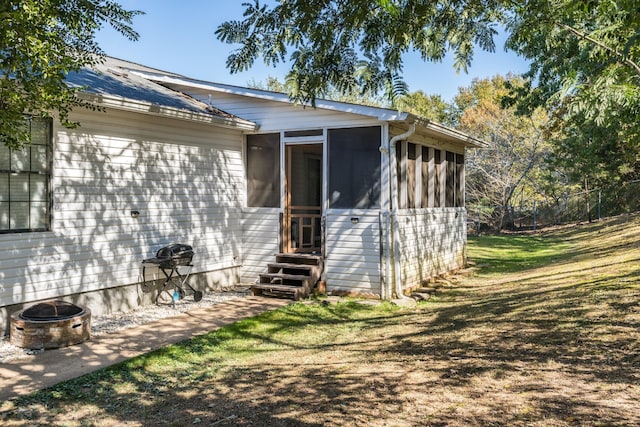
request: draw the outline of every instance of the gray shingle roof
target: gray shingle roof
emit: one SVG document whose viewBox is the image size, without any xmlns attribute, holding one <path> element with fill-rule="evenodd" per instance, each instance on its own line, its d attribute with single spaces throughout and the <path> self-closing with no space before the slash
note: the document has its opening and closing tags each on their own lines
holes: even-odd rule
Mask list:
<svg viewBox="0 0 640 427">
<path fill-rule="evenodd" d="M 136 64 L 107 57 L 103 63 L 91 69 L 86 68 L 78 72 L 69 73 L 66 80 L 69 85 L 83 88 L 83 92 L 90 94 L 113 96 L 148 103 L 154 105 L 174 108 L 191 112 L 205 114 L 225 118 L 238 118 L 215 107 L 208 105 L 182 93 L 170 89 L 146 79 L 128 73 L 128 69 L 133 68 Z M 138 65 L 139 69 L 152 70 Z"/>
</svg>

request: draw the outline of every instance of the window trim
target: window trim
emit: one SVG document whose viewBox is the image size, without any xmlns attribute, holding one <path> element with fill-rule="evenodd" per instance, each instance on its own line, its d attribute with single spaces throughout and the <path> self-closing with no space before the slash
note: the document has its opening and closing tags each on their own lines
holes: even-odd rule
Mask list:
<svg viewBox="0 0 640 427">
<path fill-rule="evenodd" d="M 34 145 L 33 142 L 24 145 L 29 148 L 29 171 L 18 171 L 13 169 L 10 163 L 8 169 L 4 170 L 0 170 L 0 175 L 15 176 L 26 175 L 30 189 L 32 175 L 45 175 L 45 198 L 42 202 L 46 203 L 45 223 L 45 227 L 32 227 L 31 220 L 31 211 L 34 201 L 29 193 L 28 202 L 28 228 L 11 228 L 11 202 L 10 198 L 11 190 L 11 186 L 8 181 L 8 194 L 9 198 L 8 202 L 9 208 L 9 228 L 0 228 L 0 235 L 25 233 L 44 232 L 50 232 L 52 229 L 53 215 L 53 187 L 52 183 L 53 179 L 53 121 L 51 117 L 34 119 L 43 119 L 46 123 L 45 127 L 47 132 L 48 140 L 45 144 L 34 144 L 37 145 L 44 145 L 46 148 L 46 171 L 32 172 L 31 167 L 33 157 L 31 147 Z M 28 123 L 31 131 L 31 124 L 34 118 L 26 116 L 25 119 Z M 13 150 L 9 148 L 9 161 L 11 162 L 11 154 Z"/>
<path fill-rule="evenodd" d="M 382 164 L 381 155 L 379 148 L 382 143 L 382 125 L 371 125 L 369 126 L 358 126 L 327 128 L 326 146 L 327 154 L 327 175 L 325 181 L 327 186 L 326 201 L 327 209 L 343 211 L 361 210 L 365 211 L 372 210 L 378 210 L 382 208 L 383 204 L 382 173 Z M 367 207 L 356 207 L 352 206 L 348 207 L 340 206 L 332 197 L 332 190 L 339 188 L 333 185 L 340 180 L 336 180 L 337 175 L 333 175 L 338 169 L 332 161 L 332 155 L 339 153 L 344 154 L 340 149 L 340 145 L 335 142 L 335 134 L 344 131 L 363 132 L 371 132 L 377 139 L 373 145 L 369 140 L 365 143 L 374 147 L 369 154 L 376 152 L 376 167 L 379 168 L 379 173 L 371 175 L 374 186 L 368 187 L 368 191 L 378 196 L 375 198 L 368 198 L 370 205 Z M 377 194 L 372 191 L 377 189 Z"/>
<path fill-rule="evenodd" d="M 282 150 L 281 137 L 280 133 L 274 132 L 259 134 L 249 134 L 245 136 L 244 147 L 245 157 L 244 164 L 245 168 L 246 192 L 246 207 L 251 208 L 272 208 L 282 209 L 282 196 L 281 198 L 282 186 L 282 169 L 281 164 Z M 254 143 L 255 146 L 264 145 L 274 150 L 274 161 L 271 167 L 274 174 L 271 178 L 271 183 L 274 184 L 274 189 L 271 195 L 274 199 L 266 199 L 269 203 L 264 202 L 258 204 L 252 197 L 252 191 L 256 191 L 250 187 L 250 175 L 249 173 L 252 161 L 250 151 Z M 277 139 L 277 142 L 268 140 L 271 138 Z M 268 141 L 266 143 L 260 140 L 264 138 Z M 256 159 L 258 163 L 262 163 L 260 159 Z M 249 141 L 255 137 L 256 141 Z"/>
</svg>

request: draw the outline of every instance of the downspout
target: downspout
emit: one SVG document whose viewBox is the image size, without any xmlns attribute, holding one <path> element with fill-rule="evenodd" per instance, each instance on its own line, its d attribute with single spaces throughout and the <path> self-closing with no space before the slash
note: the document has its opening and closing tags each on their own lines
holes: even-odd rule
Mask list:
<svg viewBox="0 0 640 427">
<path fill-rule="evenodd" d="M 390 210 L 387 230 L 385 241 L 385 250 L 387 254 L 386 261 L 386 285 L 387 289 L 386 294 L 386 298 L 391 298 L 395 289 L 396 298 L 404 298 L 401 280 L 400 251 L 400 247 L 399 224 L 397 218 L 397 195 L 398 193 L 397 180 L 396 142 L 405 140 L 414 134 L 416 126 L 415 123 L 411 123 L 408 131 L 402 134 L 394 136 L 389 142 L 388 155 L 389 187 L 389 198 Z M 381 147 L 381 151 L 387 151 Z M 392 236 L 391 240 L 388 235 Z"/>
</svg>

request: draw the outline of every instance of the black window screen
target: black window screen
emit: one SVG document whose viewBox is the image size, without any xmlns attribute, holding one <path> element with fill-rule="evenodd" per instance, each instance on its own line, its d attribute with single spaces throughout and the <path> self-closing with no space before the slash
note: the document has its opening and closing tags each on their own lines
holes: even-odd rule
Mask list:
<svg viewBox="0 0 640 427">
<path fill-rule="evenodd" d="M 381 128 L 377 127 L 362 128 L 334 129 L 329 131 L 328 135 L 329 149 L 329 196 L 331 208 L 351 209 L 353 208 L 366 209 L 380 208 L 380 186 L 381 164 L 380 160 Z"/>
<path fill-rule="evenodd" d="M 442 167 L 441 160 L 441 150 L 436 149 L 434 153 L 435 170 L 434 195 L 434 207 L 441 207 L 441 179 L 442 181 L 441 172 Z"/>
<path fill-rule="evenodd" d="M 422 161 L 421 165 L 422 173 L 422 200 L 421 207 L 425 208 L 429 207 L 429 165 L 430 159 L 429 155 L 430 151 L 428 147 L 424 146 L 421 147 L 422 153 Z M 433 152 L 431 149 L 431 153 Z"/>
<path fill-rule="evenodd" d="M 321 129 L 313 129 L 311 130 L 289 131 L 285 131 L 284 133 L 284 137 L 287 138 L 300 137 L 321 136 L 323 135 L 323 130 Z"/>
<path fill-rule="evenodd" d="M 247 194 L 249 207 L 280 207 L 280 145 L 279 134 L 265 134 L 261 135 L 247 135 Z"/>
<path fill-rule="evenodd" d="M 445 196 L 446 203 L 446 207 L 454 207 L 455 203 L 456 185 L 456 174 L 455 153 L 447 151 L 446 154 L 446 198 Z"/>
<path fill-rule="evenodd" d="M 465 170 L 464 161 L 464 154 L 456 154 L 456 207 L 464 207 L 465 204 L 464 199 L 465 184 L 464 177 L 464 168 Z"/>
<path fill-rule="evenodd" d="M 396 142 L 396 168 L 397 202 L 397 208 L 402 209 L 407 208 L 405 199 L 403 197 L 402 185 L 406 182 L 406 167 L 405 154 L 403 148 L 403 144 L 402 141 Z"/>
<path fill-rule="evenodd" d="M 416 145 L 412 143 L 408 143 L 407 148 L 407 176 L 406 180 L 407 184 L 407 192 L 408 208 L 416 208 L 415 198 L 416 186 L 416 169 L 417 149 Z"/>
</svg>

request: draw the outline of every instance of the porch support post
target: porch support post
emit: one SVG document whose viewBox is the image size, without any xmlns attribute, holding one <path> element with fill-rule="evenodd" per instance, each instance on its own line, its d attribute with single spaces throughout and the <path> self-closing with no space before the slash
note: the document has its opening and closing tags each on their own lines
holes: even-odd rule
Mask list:
<svg viewBox="0 0 640 427">
<path fill-rule="evenodd" d="M 392 250 L 388 253 L 394 258 L 390 261 L 393 272 L 388 271 L 386 275 L 391 276 L 387 284 L 389 292 L 386 294 L 390 297 L 395 289 L 396 298 L 403 298 L 400 258 L 400 246 L 399 225 L 397 217 L 398 203 L 398 190 L 396 162 L 396 142 L 405 140 L 415 133 L 416 123 L 411 123 L 408 131 L 402 134 L 394 136 L 389 142 L 389 151 L 390 193 L 389 197 L 391 210 L 390 211 L 390 230 L 387 230 L 392 238 L 391 239 Z"/>
<path fill-rule="evenodd" d="M 391 257 L 389 252 L 391 247 L 390 238 L 390 223 L 391 195 L 389 194 L 390 188 L 390 169 L 391 167 L 389 155 L 389 124 L 384 124 L 381 130 L 381 146 L 378 148 L 381 153 L 381 210 L 379 223 L 380 225 L 380 234 L 382 247 L 381 250 L 381 272 L 380 295 L 382 300 L 388 300 L 392 298 L 391 292 Z"/>
</svg>

